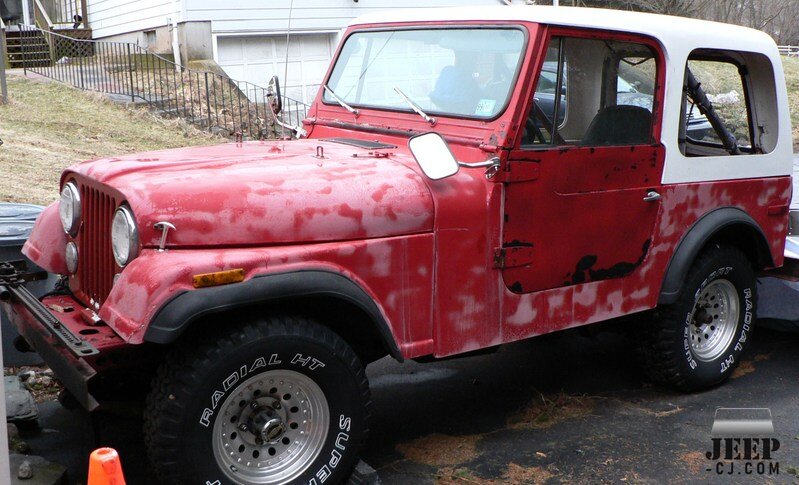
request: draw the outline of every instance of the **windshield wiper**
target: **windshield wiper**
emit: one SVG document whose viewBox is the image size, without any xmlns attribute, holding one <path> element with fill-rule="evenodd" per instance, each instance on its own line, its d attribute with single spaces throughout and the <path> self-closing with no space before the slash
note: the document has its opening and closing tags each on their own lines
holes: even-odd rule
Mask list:
<svg viewBox="0 0 799 485">
<path fill-rule="evenodd" d="M 348 104 L 335 94 L 335 92 L 325 84 L 323 86 L 326 91 L 331 95 L 338 104 L 357 117 L 359 113 L 359 111 Z"/>
<path fill-rule="evenodd" d="M 418 114 L 426 121 L 432 125 L 436 124 L 436 119 L 428 115 L 413 101 L 404 93 L 400 89 L 400 88 L 395 86 L 393 89 L 397 94 L 401 96 L 404 101 Z"/>
</svg>

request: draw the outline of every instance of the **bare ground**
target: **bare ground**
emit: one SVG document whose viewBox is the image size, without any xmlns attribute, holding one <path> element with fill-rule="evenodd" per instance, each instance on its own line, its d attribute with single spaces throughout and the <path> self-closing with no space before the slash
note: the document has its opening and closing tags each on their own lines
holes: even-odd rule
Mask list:
<svg viewBox="0 0 799 485">
<path fill-rule="evenodd" d="M 0 201 L 33 203 L 45 205 L 57 199 L 60 173 L 67 167 L 81 161 L 141 151 L 221 143 L 224 139 L 199 130 L 180 120 L 170 120 L 159 117 L 143 109 L 134 109 L 113 103 L 94 93 L 81 91 L 59 83 L 26 78 L 12 74 L 7 81 L 11 103 L 0 106 L 0 138 L 4 143 L 0 148 Z"/>
</svg>

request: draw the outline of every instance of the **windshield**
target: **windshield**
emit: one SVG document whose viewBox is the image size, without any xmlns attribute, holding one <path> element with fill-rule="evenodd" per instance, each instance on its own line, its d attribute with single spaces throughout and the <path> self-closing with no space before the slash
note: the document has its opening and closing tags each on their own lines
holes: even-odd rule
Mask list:
<svg viewBox="0 0 799 485">
<path fill-rule="evenodd" d="M 409 111 L 409 104 L 397 92 L 396 87 L 426 113 L 448 116 L 483 118 L 493 118 L 505 108 L 521 59 L 525 37 L 521 30 L 514 28 L 470 28 L 358 32 L 348 36 L 326 85 L 348 105 L 403 111 Z M 326 91 L 323 98 L 326 103 L 336 104 L 336 99 Z"/>
</svg>

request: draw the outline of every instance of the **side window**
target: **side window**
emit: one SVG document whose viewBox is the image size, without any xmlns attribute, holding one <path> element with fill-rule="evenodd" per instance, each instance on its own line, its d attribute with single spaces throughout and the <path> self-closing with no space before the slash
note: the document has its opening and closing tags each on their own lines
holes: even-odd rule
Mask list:
<svg viewBox="0 0 799 485">
<path fill-rule="evenodd" d="M 521 144 L 523 148 L 549 147 L 554 145 L 603 146 L 647 144 L 652 142 L 652 116 L 657 66 L 654 52 L 646 45 L 629 42 L 562 37 L 552 37 L 537 82 L 530 110 L 527 117 Z"/>
<path fill-rule="evenodd" d="M 776 139 L 776 102 L 768 103 L 769 92 L 773 92 L 773 80 L 755 90 L 760 97 L 761 105 L 767 109 L 756 110 L 749 92 L 749 83 L 765 77 L 759 74 L 773 74 L 767 57 L 758 54 L 700 50 L 692 53 L 687 62 L 684 85 L 684 96 L 679 131 L 679 146 L 684 155 L 693 157 L 765 153 L 771 149 L 769 141 Z M 764 70 L 755 74 L 749 80 L 749 72 L 756 67 Z"/>
</svg>

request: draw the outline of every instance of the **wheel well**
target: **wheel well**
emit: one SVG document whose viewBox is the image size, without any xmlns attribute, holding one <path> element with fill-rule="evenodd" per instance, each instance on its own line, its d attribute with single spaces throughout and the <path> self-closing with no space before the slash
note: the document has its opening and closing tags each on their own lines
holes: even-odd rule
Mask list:
<svg viewBox="0 0 799 485">
<path fill-rule="evenodd" d="M 742 251 L 755 266 L 755 271 L 774 264 L 768 245 L 763 236 L 758 230 L 749 225 L 741 223 L 737 223 L 723 227 L 712 235 L 709 241 L 703 246 L 702 251 L 714 245 L 727 245 L 732 246 Z"/>
<path fill-rule="evenodd" d="M 322 295 L 309 295 L 311 296 L 289 297 L 216 312 L 205 315 L 193 323 L 187 333 L 204 333 L 209 326 L 219 327 L 219 317 L 227 317 L 237 321 L 254 317 L 268 313 L 300 314 L 311 318 L 335 332 L 350 345 L 359 357 L 364 366 L 389 354 L 389 350 L 377 327 L 378 323 L 373 321 L 369 315 L 355 304 L 338 298 Z"/>
<path fill-rule="evenodd" d="M 769 245 L 762 230 L 754 219 L 741 209 L 733 207 L 723 207 L 710 212 L 701 217 L 682 238 L 672 256 L 664 275 L 658 302 L 660 304 L 670 304 L 676 301 L 688 271 L 698 256 L 709 247 L 721 244 L 730 245 L 739 249 L 752 261 L 756 270 L 773 265 L 773 261 Z"/>
</svg>

